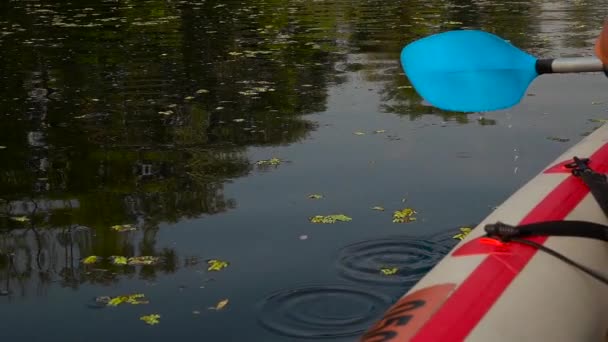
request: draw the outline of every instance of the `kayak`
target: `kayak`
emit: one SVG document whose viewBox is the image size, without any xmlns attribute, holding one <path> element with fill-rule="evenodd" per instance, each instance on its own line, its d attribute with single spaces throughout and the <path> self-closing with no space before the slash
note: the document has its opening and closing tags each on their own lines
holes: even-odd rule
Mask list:
<svg viewBox="0 0 608 342">
<path fill-rule="evenodd" d="M 553 250 L 583 267 L 604 275 L 608 261 L 608 215 L 605 204 L 597 198 L 593 188 L 575 170 L 574 162 L 581 162 L 603 179 L 608 171 L 608 125 L 603 125 L 559 157 L 505 201 L 478 225 L 459 243 L 427 274 L 389 309 L 383 317 L 362 336 L 362 342 L 446 341 L 605 341 L 608 333 L 608 286 L 580 268 L 551 254 Z M 497 224 L 517 229 L 539 226 L 541 234 L 532 234 L 511 240 L 490 234 Z M 597 228 L 602 233 L 594 238 L 592 231 Z M 571 236 L 588 234 L 592 237 Z M 558 230 L 565 225 L 568 231 Z"/>
</svg>

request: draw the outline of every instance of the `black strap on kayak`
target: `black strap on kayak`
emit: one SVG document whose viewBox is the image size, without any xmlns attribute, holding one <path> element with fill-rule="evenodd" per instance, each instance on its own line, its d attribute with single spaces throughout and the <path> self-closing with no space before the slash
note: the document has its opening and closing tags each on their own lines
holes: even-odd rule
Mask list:
<svg viewBox="0 0 608 342">
<path fill-rule="evenodd" d="M 487 224 L 484 228 L 489 237 L 498 237 L 502 242 L 507 242 L 514 238 L 518 238 L 537 235 L 550 236 L 564 236 L 588 238 L 596 239 L 604 241 L 608 241 L 608 226 L 585 221 L 544 221 L 542 222 L 513 226 L 500 222 L 492 224 Z"/>
<path fill-rule="evenodd" d="M 604 241 L 608 241 L 608 227 L 600 224 L 584 221 L 546 221 L 518 226 L 513 226 L 499 222 L 492 224 L 487 224 L 484 228 L 488 237 L 497 239 L 503 242 L 514 242 L 524 244 L 536 248 L 553 256 L 580 270 L 608 286 L 608 278 L 596 271 L 578 263 L 571 259 L 543 245 L 523 238 L 536 235 L 551 236 L 564 236 L 590 238 Z"/>
<path fill-rule="evenodd" d="M 514 242 L 524 244 L 536 248 L 549 254 L 584 272 L 608 286 L 608 278 L 598 272 L 578 263 L 559 253 L 543 245 L 524 238 L 531 236 L 562 236 L 586 238 L 608 241 L 608 226 L 586 221 L 545 221 L 536 223 L 513 226 L 499 222 L 492 224 L 487 224 L 484 229 L 488 237 L 497 239 L 503 242 Z M 608 176 L 595 171 L 589 166 L 590 160 L 586 158 L 579 158 L 575 156 L 572 162 L 565 165 L 566 168 L 571 169 L 572 174 L 582 180 L 589 189 L 592 195 L 604 213 L 608 218 Z"/>
<path fill-rule="evenodd" d="M 599 173 L 590 168 L 589 165 L 590 160 L 586 158 L 581 159 L 575 156 L 572 162 L 565 165 L 565 167 L 571 169 L 572 174 L 582 180 L 587 186 L 595 199 L 606 216 L 608 217 L 608 177 L 604 174 Z"/>
</svg>

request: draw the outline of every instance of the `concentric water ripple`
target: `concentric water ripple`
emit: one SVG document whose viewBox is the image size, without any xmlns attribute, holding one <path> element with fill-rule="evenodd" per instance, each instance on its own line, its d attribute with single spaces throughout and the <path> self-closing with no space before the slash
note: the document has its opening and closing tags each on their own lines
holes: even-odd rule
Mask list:
<svg viewBox="0 0 608 342">
<path fill-rule="evenodd" d="M 375 293 L 361 288 L 344 285 L 316 285 L 280 291 L 269 296 L 263 301 L 259 322 L 266 328 L 283 335 L 302 338 L 333 338 L 357 335 L 362 333 L 373 324 L 390 304 L 391 298 L 380 293 Z"/>
<path fill-rule="evenodd" d="M 438 262 L 443 256 L 447 254 L 453 245 L 435 239 L 423 238 L 415 238 L 404 236 L 398 236 L 383 239 L 364 241 L 347 246 L 341 250 L 337 261 L 340 274 L 346 278 L 351 280 L 382 285 L 396 286 L 408 288 L 412 286 Z M 397 269 L 394 274 L 386 275 L 380 270 L 385 269 Z"/>
</svg>

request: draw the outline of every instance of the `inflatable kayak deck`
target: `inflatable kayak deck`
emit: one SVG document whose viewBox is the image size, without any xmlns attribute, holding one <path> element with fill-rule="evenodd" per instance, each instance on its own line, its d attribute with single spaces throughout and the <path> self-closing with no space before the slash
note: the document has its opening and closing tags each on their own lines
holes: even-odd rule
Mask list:
<svg viewBox="0 0 608 342">
<path fill-rule="evenodd" d="M 608 218 L 582 178 L 573 174 L 571 164 L 575 158 L 589 158 L 589 167 L 598 174 L 608 173 L 608 125 L 604 125 L 563 154 L 510 197 L 484 220 L 425 276 L 387 311 L 384 317 L 366 332 L 361 341 L 369 342 L 426 341 L 606 341 L 608 325 L 608 286 L 576 267 L 538 248 L 519 242 L 486 237 L 485 227 L 500 222 L 514 226 L 551 221 L 584 221 L 608 226 Z M 604 240 L 581 237 L 536 235 L 523 238 L 557 252 L 588 268 L 604 275 L 608 262 L 608 246 Z M 580 231 L 588 229 L 588 225 L 580 224 Z"/>
</svg>

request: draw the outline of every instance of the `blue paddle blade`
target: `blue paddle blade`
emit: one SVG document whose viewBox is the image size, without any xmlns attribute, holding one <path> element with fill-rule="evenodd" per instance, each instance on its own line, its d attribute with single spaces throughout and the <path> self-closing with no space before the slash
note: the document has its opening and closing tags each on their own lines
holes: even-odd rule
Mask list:
<svg viewBox="0 0 608 342">
<path fill-rule="evenodd" d="M 459 30 L 435 34 L 410 43 L 402 50 L 401 59 L 402 66 L 411 83 L 421 97 L 434 106 L 444 110 L 466 112 L 499 110 L 513 106 L 519 102 L 529 85 L 539 75 L 536 71 L 536 58 L 524 52 L 497 36 L 486 32 L 474 30 Z"/>
</svg>

